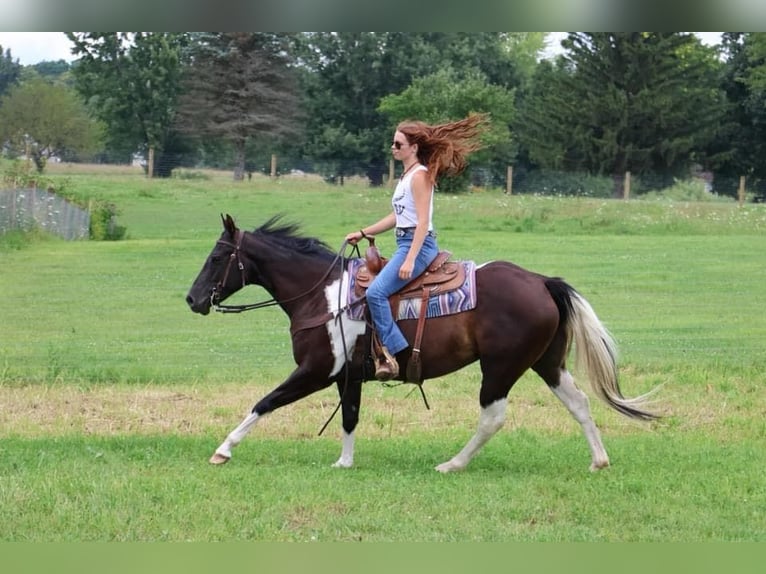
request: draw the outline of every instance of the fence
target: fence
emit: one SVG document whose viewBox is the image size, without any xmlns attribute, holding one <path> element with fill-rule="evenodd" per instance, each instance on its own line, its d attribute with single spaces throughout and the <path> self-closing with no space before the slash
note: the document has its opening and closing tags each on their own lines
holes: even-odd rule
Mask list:
<svg viewBox="0 0 766 574">
<path fill-rule="evenodd" d="M 26 229 L 37 227 L 49 233 L 57 235 L 67 240 L 80 239 L 85 239 L 89 238 L 90 216 L 88 211 L 78 207 L 61 197 L 43 190 L 34 188 L 16 189 L 0 190 L 0 232 L 5 232 L 11 229 Z"/>
</svg>

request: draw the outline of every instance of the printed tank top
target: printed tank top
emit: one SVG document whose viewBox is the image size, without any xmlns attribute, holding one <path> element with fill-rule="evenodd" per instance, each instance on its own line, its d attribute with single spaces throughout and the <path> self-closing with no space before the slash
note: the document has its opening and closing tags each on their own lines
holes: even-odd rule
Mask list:
<svg viewBox="0 0 766 574">
<path fill-rule="evenodd" d="M 415 227 L 417 224 L 417 213 L 413 196 L 411 183 L 413 175 L 417 172 L 427 170 L 426 166 L 420 165 L 400 179 L 394 191 L 392 198 L 392 205 L 396 218 L 396 227 L 406 228 Z M 428 230 L 433 232 L 432 214 L 433 216 L 433 188 L 432 190 L 429 207 L 428 222 Z"/>
</svg>

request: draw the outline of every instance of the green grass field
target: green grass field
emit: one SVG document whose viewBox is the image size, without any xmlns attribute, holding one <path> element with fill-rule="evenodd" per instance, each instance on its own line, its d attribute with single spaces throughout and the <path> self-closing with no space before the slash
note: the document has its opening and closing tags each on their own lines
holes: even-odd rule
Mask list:
<svg viewBox="0 0 766 574">
<path fill-rule="evenodd" d="M 210 467 L 205 460 L 257 399 L 281 382 L 293 367 L 286 316 L 273 308 L 237 315 L 196 316 L 187 309 L 183 297 L 220 232 L 220 213 L 231 213 L 243 228 L 254 228 L 278 212 L 337 249 L 346 233 L 381 217 L 388 207 L 389 191 L 353 184 L 335 188 L 311 179 L 255 177 L 252 182 L 233 183 L 227 173 L 150 182 L 133 170 L 107 170 L 59 165 L 49 174 L 80 195 L 115 202 L 127 239 L 113 242 L 67 242 L 34 234 L 0 236 L 0 288 L 6 300 L 0 324 L 0 541 L 213 540 L 514 541 L 765 541 L 766 351 L 765 292 L 766 206 L 728 202 L 619 201 L 506 195 L 492 189 L 435 198 L 440 246 L 467 260 L 508 259 L 535 271 L 563 277 L 583 293 L 618 341 L 623 390 L 629 397 L 660 386 L 654 407 L 667 418 L 651 425 L 636 425 L 591 400 L 613 467 L 591 475 L 587 445 L 576 423 L 537 377 L 526 374 L 509 395 L 508 423 L 463 473 L 442 476 L 432 468 L 452 456 L 475 431 L 480 371 L 476 366 L 426 384 L 431 411 L 410 386 L 386 388 L 372 382 L 365 385 L 355 469 L 330 469 L 340 451 L 338 419 L 318 438 L 317 433 L 336 405 L 336 391 L 327 389 L 261 420 L 226 467 Z M 266 297 L 260 288 L 248 287 L 233 302 L 249 302 Z M 383 253 L 393 248 L 392 237 L 377 241 Z"/>
</svg>

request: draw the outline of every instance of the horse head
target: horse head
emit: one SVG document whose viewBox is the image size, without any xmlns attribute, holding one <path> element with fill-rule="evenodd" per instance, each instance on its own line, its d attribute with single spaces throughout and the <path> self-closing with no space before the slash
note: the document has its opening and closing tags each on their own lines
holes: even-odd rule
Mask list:
<svg viewBox="0 0 766 574">
<path fill-rule="evenodd" d="M 187 295 L 186 302 L 194 312 L 207 315 L 210 311 L 212 305 L 216 305 L 230 296 L 245 286 L 245 269 L 241 257 L 241 245 L 244 233 L 238 229 L 232 217 L 228 214 L 224 217 L 222 213 L 221 217 L 224 229 L 220 237 L 210 253 Z"/>
</svg>

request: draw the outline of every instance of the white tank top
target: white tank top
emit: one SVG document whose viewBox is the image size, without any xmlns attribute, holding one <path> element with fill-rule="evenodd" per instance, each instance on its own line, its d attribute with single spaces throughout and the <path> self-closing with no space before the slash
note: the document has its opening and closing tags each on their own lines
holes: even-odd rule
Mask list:
<svg viewBox="0 0 766 574">
<path fill-rule="evenodd" d="M 427 171 L 426 166 L 420 165 L 400 179 L 394 191 L 392 199 L 392 205 L 396 220 L 396 227 L 409 228 L 417 226 L 418 218 L 413 195 L 411 182 L 414 174 L 419 171 Z M 432 214 L 433 216 L 433 189 L 432 187 L 428 218 L 428 231 L 433 231 Z"/>
</svg>

